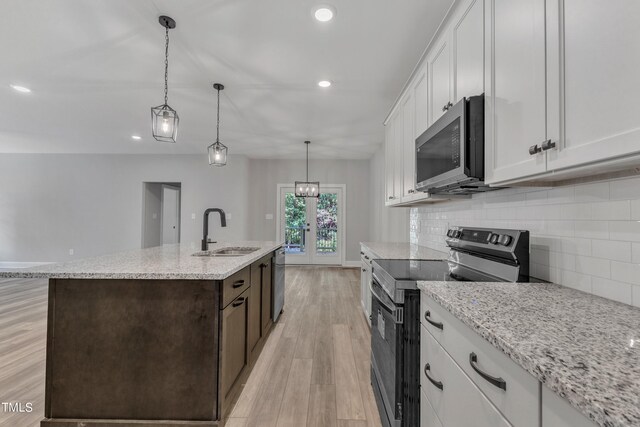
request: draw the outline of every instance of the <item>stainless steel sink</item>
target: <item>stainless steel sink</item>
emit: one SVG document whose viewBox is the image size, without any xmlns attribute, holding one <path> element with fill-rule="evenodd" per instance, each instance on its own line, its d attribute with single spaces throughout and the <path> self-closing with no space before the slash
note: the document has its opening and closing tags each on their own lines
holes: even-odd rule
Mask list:
<svg viewBox="0 0 640 427">
<path fill-rule="evenodd" d="M 210 257 L 237 257 L 247 255 L 252 253 L 260 249 L 256 247 L 225 247 L 219 249 L 197 252 L 191 256 Z"/>
</svg>

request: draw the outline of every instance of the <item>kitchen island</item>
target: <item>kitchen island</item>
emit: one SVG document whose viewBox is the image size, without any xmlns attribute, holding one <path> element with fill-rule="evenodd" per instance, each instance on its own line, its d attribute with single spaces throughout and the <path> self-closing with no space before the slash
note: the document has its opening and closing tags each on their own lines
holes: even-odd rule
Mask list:
<svg viewBox="0 0 640 427">
<path fill-rule="evenodd" d="M 49 278 L 45 402 L 45 417 L 41 423 L 42 427 L 81 426 L 222 426 L 270 332 L 272 324 L 273 268 L 274 253 L 283 243 L 247 241 L 210 244 L 209 254 L 192 255 L 199 249 L 188 245 L 172 245 L 126 252 L 67 263 L 45 265 L 16 272 L 1 272 L 0 277 Z M 228 247 L 253 249 L 249 254 L 229 256 L 209 256 L 211 252 Z"/>
</svg>

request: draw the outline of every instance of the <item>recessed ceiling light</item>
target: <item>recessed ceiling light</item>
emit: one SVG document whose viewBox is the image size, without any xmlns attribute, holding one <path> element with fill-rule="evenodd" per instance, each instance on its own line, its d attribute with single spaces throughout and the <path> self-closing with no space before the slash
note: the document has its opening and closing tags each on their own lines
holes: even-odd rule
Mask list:
<svg viewBox="0 0 640 427">
<path fill-rule="evenodd" d="M 15 90 L 22 93 L 30 93 L 31 91 L 29 88 L 22 86 L 11 84 L 10 87 Z"/>
<path fill-rule="evenodd" d="M 314 10 L 314 15 L 315 19 L 321 22 L 326 22 L 330 21 L 334 18 L 336 14 L 336 8 L 330 5 L 318 5 Z"/>
<path fill-rule="evenodd" d="M 327 88 L 331 86 L 332 82 L 327 80 L 323 80 L 318 82 L 318 86 L 319 86 L 323 88 Z"/>
<path fill-rule="evenodd" d="M 134 140 L 140 140 L 142 139 L 141 136 L 137 135 L 133 135 L 130 137 Z"/>
</svg>

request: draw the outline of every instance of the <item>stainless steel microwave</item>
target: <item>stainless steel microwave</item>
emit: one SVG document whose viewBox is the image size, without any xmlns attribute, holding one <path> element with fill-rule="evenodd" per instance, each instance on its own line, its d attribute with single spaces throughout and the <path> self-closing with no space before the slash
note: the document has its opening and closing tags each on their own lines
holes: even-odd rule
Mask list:
<svg viewBox="0 0 640 427">
<path fill-rule="evenodd" d="M 492 190 L 484 184 L 484 94 L 463 99 L 448 109 L 438 120 L 416 139 L 416 190 L 436 194 L 458 194 L 463 195 Z"/>
</svg>

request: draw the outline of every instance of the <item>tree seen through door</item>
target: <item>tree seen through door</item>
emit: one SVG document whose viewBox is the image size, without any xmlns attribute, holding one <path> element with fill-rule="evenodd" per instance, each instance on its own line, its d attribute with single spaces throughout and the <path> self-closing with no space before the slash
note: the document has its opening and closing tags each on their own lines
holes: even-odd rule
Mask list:
<svg viewBox="0 0 640 427">
<path fill-rule="evenodd" d="M 338 247 L 338 243 L 337 239 L 338 233 L 338 195 L 335 193 L 323 193 L 315 200 L 316 204 L 316 252 L 319 254 L 336 254 Z M 307 205 L 308 199 L 295 196 L 293 193 L 286 193 L 285 198 L 285 249 L 287 253 L 303 253 L 307 250 L 306 245 L 307 215 Z"/>
</svg>

